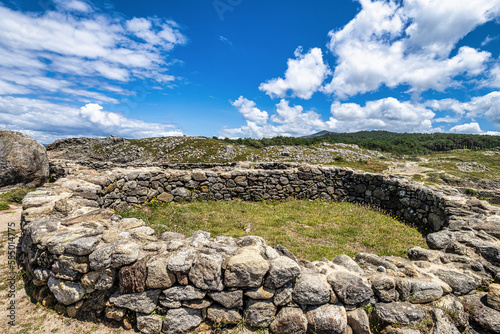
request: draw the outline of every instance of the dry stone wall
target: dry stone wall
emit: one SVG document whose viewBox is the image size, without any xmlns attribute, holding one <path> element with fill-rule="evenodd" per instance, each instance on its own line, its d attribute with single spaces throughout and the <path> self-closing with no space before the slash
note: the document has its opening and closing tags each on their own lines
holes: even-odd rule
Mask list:
<svg viewBox="0 0 500 334">
<path fill-rule="evenodd" d="M 480 328 L 483 332 L 500 333 L 500 288 L 491 281 L 500 279 L 499 211 L 483 202 L 444 194 L 402 179 L 338 168 L 302 165 L 216 166 L 206 169 L 130 168 L 98 171 L 67 163 L 62 168 L 66 176 L 27 195 L 23 202 L 22 231 L 19 258 L 34 288 L 34 297 L 45 305 L 54 305 L 59 311 L 84 320 L 106 318 L 122 321 L 129 313 L 137 319 L 136 328 L 142 333 L 181 333 L 210 324 L 247 324 L 253 327 L 266 327 L 273 333 L 370 333 L 370 322 L 390 333 L 403 327 L 414 330 L 432 318 L 434 333 L 458 333 L 458 329 Z M 428 235 L 429 249 L 413 248 L 408 251 L 409 259 L 361 253 L 353 259 L 345 255 L 314 262 L 300 261 L 281 245 L 271 247 L 261 237 L 249 236 L 238 238 L 215 236 L 200 230 L 189 236 L 168 232 L 158 236 L 142 220 L 117 216 L 111 209 L 142 204 L 149 200 L 176 201 L 205 199 L 228 200 L 239 198 L 246 200 L 279 199 L 289 197 L 356 201 L 376 205 L 437 231 Z"/>
</svg>

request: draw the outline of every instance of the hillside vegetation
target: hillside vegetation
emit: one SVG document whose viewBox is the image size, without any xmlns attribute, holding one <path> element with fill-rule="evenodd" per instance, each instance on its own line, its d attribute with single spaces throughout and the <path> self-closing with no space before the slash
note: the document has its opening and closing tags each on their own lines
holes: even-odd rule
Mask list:
<svg viewBox="0 0 500 334">
<path fill-rule="evenodd" d="M 462 134 L 436 133 L 432 134 L 402 133 L 397 133 L 385 131 L 362 131 L 353 133 L 328 133 L 323 135 L 311 137 L 283 137 L 265 138 L 258 140 L 250 138 L 231 140 L 226 138 L 225 141 L 257 148 L 280 145 L 288 145 L 292 146 L 301 145 L 312 145 L 325 142 L 328 143 L 334 143 L 355 144 L 365 149 L 382 151 L 402 155 L 428 154 L 432 152 L 443 152 L 460 149 L 482 150 L 487 149 L 500 148 L 500 136 L 493 136 Z"/>
</svg>

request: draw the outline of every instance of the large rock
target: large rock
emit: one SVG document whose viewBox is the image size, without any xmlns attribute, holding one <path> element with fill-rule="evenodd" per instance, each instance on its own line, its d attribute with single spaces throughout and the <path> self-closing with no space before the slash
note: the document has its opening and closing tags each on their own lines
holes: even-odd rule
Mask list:
<svg viewBox="0 0 500 334">
<path fill-rule="evenodd" d="M 370 279 L 371 281 L 372 287 L 379 300 L 383 302 L 390 302 L 396 300 L 399 294 L 396 291 L 396 280 L 392 277 L 388 275 L 382 274 L 374 276 Z"/>
<path fill-rule="evenodd" d="M 189 273 L 189 278 L 192 283 L 197 287 L 201 289 L 221 291 L 224 287 L 222 280 L 222 265 L 223 259 L 221 255 L 217 254 L 206 254 L 200 253 L 196 258 Z"/>
<path fill-rule="evenodd" d="M 57 300 L 64 305 L 68 305 L 73 304 L 81 300 L 84 296 L 86 291 L 80 284 L 60 280 L 51 276 L 48 280 L 48 286 L 50 290 L 54 295 Z"/>
<path fill-rule="evenodd" d="M 489 287 L 489 291 L 487 295 L 487 302 L 488 306 L 498 311 L 500 311 L 500 284 L 491 284 Z"/>
<path fill-rule="evenodd" d="M 374 293 L 370 286 L 363 281 L 360 277 L 345 271 L 337 271 L 328 276 L 328 280 L 339 299 L 346 305 L 354 306 L 359 304 L 363 304 L 371 299 Z"/>
<path fill-rule="evenodd" d="M 395 302 L 393 303 L 376 303 L 374 310 L 376 315 L 384 322 L 391 324 L 412 324 L 420 322 L 425 316 L 425 312 L 420 308 L 409 303 L 405 302 Z"/>
<path fill-rule="evenodd" d="M 138 315 L 137 313 L 137 327 L 142 334 L 158 334 L 161 332 L 162 324 L 162 320 L 160 315 L 148 315 L 139 313 Z"/>
<path fill-rule="evenodd" d="M 0 187 L 15 184 L 24 184 L 29 187 L 37 187 L 45 183 L 49 175 L 49 163 L 45 147 L 32 138 L 22 133 L 4 130 L 0 130 Z"/>
<path fill-rule="evenodd" d="M 485 294 L 481 293 L 475 293 L 477 294 L 466 295 L 468 296 L 459 297 L 459 299 L 462 304 L 467 306 L 468 313 L 470 314 L 470 320 L 474 322 L 481 327 L 487 331 L 494 333 L 500 333 L 500 312 L 485 305 L 486 299 Z"/>
<path fill-rule="evenodd" d="M 163 333 L 183 333 L 200 325 L 203 320 L 203 318 L 200 310 L 191 309 L 187 308 L 170 309 L 166 315 L 163 324 Z"/>
<path fill-rule="evenodd" d="M 139 256 L 140 249 L 139 245 L 133 242 L 125 240 L 119 240 L 97 249 L 89 256 L 90 263 L 90 267 L 95 270 L 99 269 L 103 269 L 108 267 L 117 268 L 130 264 L 136 261 Z"/>
<path fill-rule="evenodd" d="M 299 304 L 304 305 L 318 305 L 325 304 L 329 302 L 331 297 L 331 289 L 327 282 L 318 275 L 317 274 L 309 273 L 304 272 L 299 276 L 297 280 L 292 294 L 293 300 Z"/>
<path fill-rule="evenodd" d="M 175 301 L 181 301 L 201 299 L 205 297 L 206 292 L 198 289 L 192 286 L 188 285 L 189 286 L 176 286 L 169 289 L 162 291 L 167 299 Z"/>
<path fill-rule="evenodd" d="M 146 284 L 148 288 L 153 289 L 165 289 L 170 287 L 174 285 L 176 281 L 175 273 L 167 269 L 168 259 L 163 257 L 157 257 L 150 259 L 147 263 L 147 277 Z"/>
<path fill-rule="evenodd" d="M 132 265 L 123 267 L 119 271 L 119 283 L 120 293 L 125 294 L 143 292 L 146 288 L 146 277 L 147 273 L 146 264 L 143 262 L 137 262 Z"/>
<path fill-rule="evenodd" d="M 479 285 L 479 284 L 474 277 L 456 271 L 439 269 L 431 272 L 435 275 L 440 279 L 446 283 L 453 289 L 453 293 L 457 295 L 465 295 L 476 289 Z"/>
<path fill-rule="evenodd" d="M 227 309 L 216 305 L 208 308 L 207 311 L 207 318 L 215 323 L 226 324 L 238 324 L 242 319 L 241 315 L 237 309 Z"/>
<path fill-rule="evenodd" d="M 369 318 L 367 314 L 363 308 L 358 308 L 354 310 L 347 312 L 347 320 L 348 324 L 352 329 L 354 333 L 359 334 L 371 334 Z"/>
<path fill-rule="evenodd" d="M 249 249 L 243 251 L 239 254 L 234 256 L 229 259 L 225 273 L 225 285 L 228 287 L 256 288 L 262 285 L 263 278 L 269 269 L 269 264 L 259 253 L 254 250 Z"/>
<path fill-rule="evenodd" d="M 440 298 L 443 294 L 443 289 L 438 283 L 425 281 L 411 281 L 411 294 L 409 300 L 412 303 L 426 303 L 434 301 Z"/>
<path fill-rule="evenodd" d="M 126 308 L 136 312 L 144 313 L 149 314 L 154 310 L 157 304 L 159 295 L 161 292 L 161 290 L 147 290 L 147 291 L 139 293 L 112 296 L 109 301 L 114 305 L 122 308 Z"/>
<path fill-rule="evenodd" d="M 228 309 L 237 308 L 243 306 L 243 290 L 237 290 L 233 291 L 211 292 L 207 295 L 215 301 L 219 303 L 223 306 Z"/>
<path fill-rule="evenodd" d="M 306 316 L 308 323 L 309 327 L 309 331 L 314 334 L 338 334 L 343 333 L 347 326 L 347 317 L 346 312 L 343 306 L 329 304 L 319 306 L 315 306 L 307 311 Z"/>
<path fill-rule="evenodd" d="M 298 308 L 284 307 L 277 315 L 274 321 L 271 323 L 270 328 L 271 332 L 275 334 L 287 334 L 291 333 L 300 334 L 305 334 L 307 330 L 307 319 L 302 310 Z"/>
<path fill-rule="evenodd" d="M 253 327 L 268 327 L 273 320 L 274 316 L 276 312 L 276 308 L 274 304 L 270 301 L 266 300 L 254 300 L 250 299 L 244 313 L 248 324 Z"/>
<path fill-rule="evenodd" d="M 436 308 L 432 310 L 434 326 L 433 327 L 432 334 L 460 334 L 460 332 L 455 326 L 452 322 L 445 314 L 441 309 Z"/>
<path fill-rule="evenodd" d="M 271 288 L 276 289 L 281 287 L 298 276 L 301 271 L 300 266 L 296 262 L 289 258 L 285 256 L 279 256 L 279 257 L 271 261 L 269 272 L 266 280 L 265 285 Z"/>
</svg>

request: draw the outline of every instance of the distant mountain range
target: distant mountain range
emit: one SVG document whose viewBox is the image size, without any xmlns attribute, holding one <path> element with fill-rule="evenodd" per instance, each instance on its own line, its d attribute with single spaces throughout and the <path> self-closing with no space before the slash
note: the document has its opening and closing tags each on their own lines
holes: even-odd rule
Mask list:
<svg viewBox="0 0 500 334">
<path fill-rule="evenodd" d="M 313 134 L 300 137 L 301 138 L 312 138 L 321 136 L 329 134 L 334 134 L 337 132 L 332 132 L 324 130 Z"/>
</svg>

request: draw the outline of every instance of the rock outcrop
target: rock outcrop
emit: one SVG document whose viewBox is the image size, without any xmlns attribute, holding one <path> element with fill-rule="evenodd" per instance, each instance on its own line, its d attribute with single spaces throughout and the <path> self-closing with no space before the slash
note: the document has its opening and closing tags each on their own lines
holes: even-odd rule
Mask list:
<svg viewBox="0 0 500 334">
<path fill-rule="evenodd" d="M 0 129 L 0 187 L 11 185 L 21 184 L 30 187 L 36 187 L 45 183 L 49 175 L 49 163 L 45 147 L 32 138 L 24 134 L 17 132 L 4 130 Z"/>
</svg>

